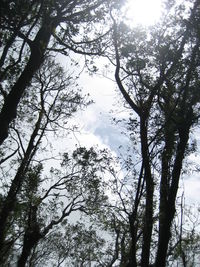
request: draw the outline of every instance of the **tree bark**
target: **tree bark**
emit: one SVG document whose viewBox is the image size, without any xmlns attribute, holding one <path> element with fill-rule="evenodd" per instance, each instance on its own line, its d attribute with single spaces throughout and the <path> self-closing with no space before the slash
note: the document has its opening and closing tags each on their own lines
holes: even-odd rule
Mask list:
<svg viewBox="0 0 200 267">
<path fill-rule="evenodd" d="M 127 266 L 125 267 L 137 267 L 136 252 L 136 245 L 137 233 L 135 225 L 136 221 L 136 217 L 135 214 L 131 214 L 129 217 L 130 230 L 131 236 L 131 246 L 129 254 L 129 262 Z"/>
<path fill-rule="evenodd" d="M 41 27 L 36 36 L 34 40 L 28 42 L 30 46 L 31 50 L 31 54 L 27 64 L 20 76 L 10 91 L 10 93 L 6 97 L 2 109 L 0 113 L 0 146 L 4 141 L 8 135 L 9 124 L 15 119 L 17 112 L 17 107 L 21 99 L 26 88 L 31 81 L 35 73 L 41 65 L 44 59 L 44 54 L 45 52 L 54 28 L 57 25 L 51 21 L 46 21 Z"/>
<path fill-rule="evenodd" d="M 42 111 L 40 114 L 34 130 L 29 142 L 26 152 L 19 168 L 12 182 L 7 196 L 3 202 L 0 214 L 0 264 L 2 260 L 3 261 L 5 253 L 5 241 L 7 229 L 8 219 L 15 206 L 17 193 L 18 193 L 20 189 L 23 182 L 25 172 L 28 166 L 28 162 L 29 162 L 32 151 L 34 148 L 34 142 L 39 130 L 40 125 L 42 118 L 42 113 L 43 115 Z"/>
<path fill-rule="evenodd" d="M 140 125 L 141 147 L 142 155 L 144 166 L 144 178 L 146 185 L 146 197 L 145 210 L 145 214 L 143 232 L 142 254 L 141 261 L 141 267 L 148 267 L 149 265 L 150 251 L 152 232 L 153 224 L 153 199 L 154 187 L 153 178 L 151 172 L 149 153 L 147 133 L 147 117 L 148 116 L 144 115 L 140 117 Z"/>
<path fill-rule="evenodd" d="M 171 228 L 172 222 L 174 218 L 175 212 L 175 205 L 176 197 L 178 189 L 179 182 L 185 151 L 188 142 L 189 136 L 189 131 L 190 127 L 186 127 L 179 130 L 179 143 L 178 143 L 176 155 L 174 164 L 172 172 L 171 183 L 169 188 L 169 192 L 167 198 L 166 204 L 162 206 L 160 206 L 160 212 L 162 216 L 160 216 L 159 227 L 159 234 L 158 247 L 157 251 L 155 267 L 165 267 L 166 265 L 166 261 L 168 246 L 171 235 Z"/>
<path fill-rule="evenodd" d="M 40 233 L 39 224 L 38 226 L 37 219 L 37 207 L 30 207 L 30 209 L 28 219 L 28 224 L 25 233 L 24 237 L 23 246 L 22 252 L 19 258 L 17 265 L 19 267 L 25 267 L 27 260 L 31 253 L 31 250 L 36 246 L 38 242 L 42 237 Z"/>
</svg>

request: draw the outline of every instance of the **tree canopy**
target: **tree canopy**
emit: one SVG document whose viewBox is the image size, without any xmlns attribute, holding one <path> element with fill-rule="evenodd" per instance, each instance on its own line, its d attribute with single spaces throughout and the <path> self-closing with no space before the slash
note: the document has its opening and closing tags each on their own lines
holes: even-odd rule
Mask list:
<svg viewBox="0 0 200 267">
<path fill-rule="evenodd" d="M 180 4 L 175 1 L 163 1 L 163 15 L 159 22 L 150 27 L 133 26 L 128 23 L 124 14 L 125 1 L 115 0 L 97 0 L 93 1 L 77 0 L 50 0 L 14 1 L 2 0 L 0 14 L 0 67 L 0 173 L 1 177 L 0 206 L 0 266 L 7 266 L 75 266 L 140 267 L 197 266 L 200 256 L 200 236 L 198 227 L 199 217 L 199 209 L 190 210 L 184 203 L 184 196 L 179 197 L 180 181 L 184 176 L 188 156 L 199 149 L 192 140 L 192 132 L 198 128 L 200 112 L 199 74 L 200 64 L 200 3 L 196 0 L 189 0 Z M 74 148 L 70 147 L 69 133 L 77 127 L 72 125 L 74 115 L 81 110 L 87 113 L 87 107 L 93 103 L 88 95 L 84 95 L 78 83 L 80 68 L 74 53 L 84 56 L 87 64 L 89 58 L 98 68 L 94 67 L 92 72 L 94 80 L 97 71 L 103 67 L 98 62 L 101 57 L 108 60 L 107 68 L 112 72 L 118 94 L 119 106 L 128 110 L 130 114 L 121 121 L 114 117 L 115 127 L 123 127 L 129 139 L 129 149 L 120 155 L 103 148 L 78 146 Z M 67 150 L 60 154 L 57 148 L 57 138 Z M 59 55 L 66 59 L 68 68 L 61 65 Z"/>
</svg>

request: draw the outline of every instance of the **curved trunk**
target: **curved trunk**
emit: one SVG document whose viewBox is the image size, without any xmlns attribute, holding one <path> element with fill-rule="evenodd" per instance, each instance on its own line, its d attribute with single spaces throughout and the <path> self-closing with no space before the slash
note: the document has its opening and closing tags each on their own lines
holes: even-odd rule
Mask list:
<svg viewBox="0 0 200 267">
<path fill-rule="evenodd" d="M 21 75 L 14 85 L 10 91 L 10 93 L 6 97 L 2 109 L 0 113 L 0 146 L 8 135 L 9 125 L 13 119 L 15 119 L 17 112 L 17 107 L 19 103 L 26 88 L 31 81 L 35 73 L 41 65 L 44 59 L 44 54 L 51 37 L 53 29 L 55 26 L 51 21 L 49 22 L 46 21 L 45 23 L 38 32 L 36 36 L 34 41 L 30 41 L 28 42 L 30 46 L 31 50 L 31 54 L 28 62 L 26 66 Z"/>
</svg>

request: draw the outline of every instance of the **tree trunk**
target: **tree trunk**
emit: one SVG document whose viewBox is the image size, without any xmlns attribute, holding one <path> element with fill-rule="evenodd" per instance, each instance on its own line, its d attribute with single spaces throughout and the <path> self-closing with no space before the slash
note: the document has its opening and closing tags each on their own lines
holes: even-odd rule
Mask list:
<svg viewBox="0 0 200 267">
<path fill-rule="evenodd" d="M 133 214 L 129 216 L 130 231 L 131 235 L 131 246 L 129 256 L 129 262 L 127 266 L 128 267 L 137 267 L 136 252 L 136 238 L 137 240 L 136 235 L 137 233 L 135 225 L 136 220 L 135 215 L 136 214 Z"/>
<path fill-rule="evenodd" d="M 8 219 L 15 206 L 17 193 L 18 193 L 20 189 L 23 182 L 25 172 L 26 172 L 31 155 L 31 153 L 34 148 L 34 142 L 39 130 L 40 125 L 42 118 L 43 113 L 41 112 L 35 126 L 35 128 L 29 142 L 26 152 L 19 168 L 12 182 L 7 196 L 2 204 L 2 206 L 0 214 L 0 264 L 3 259 L 4 259 L 5 249 L 5 241 L 7 229 L 8 221 Z"/>
<path fill-rule="evenodd" d="M 140 121 L 141 126 L 140 127 L 141 145 L 142 155 L 144 166 L 144 178 L 146 185 L 146 197 L 145 210 L 145 214 L 143 232 L 142 256 L 141 259 L 141 267 L 148 267 L 149 265 L 150 251 L 152 232 L 153 224 L 153 201 L 154 185 L 152 176 L 151 171 L 149 153 L 148 143 L 147 132 L 147 116 L 141 116 Z"/>
<path fill-rule="evenodd" d="M 21 254 L 17 264 L 18 267 L 25 267 L 27 261 L 29 256 L 30 256 L 31 252 L 31 251 L 37 244 L 41 237 L 40 236 L 37 232 L 31 232 L 30 234 L 26 233 L 24 237 L 24 242 L 23 247 L 22 254 Z"/>
<path fill-rule="evenodd" d="M 39 226 L 37 222 L 37 207 L 31 206 L 30 209 L 28 217 L 28 224 L 25 233 L 24 237 L 23 246 L 22 252 L 19 258 L 17 265 L 19 267 L 25 267 L 27 260 L 31 253 L 31 250 L 35 247 L 42 236 L 41 237 Z"/>
<path fill-rule="evenodd" d="M 28 62 L 26 66 L 21 75 L 14 85 L 5 99 L 2 109 L 0 113 L 0 146 L 7 137 L 8 133 L 9 125 L 13 119 L 15 119 L 17 112 L 17 107 L 19 103 L 26 88 L 31 81 L 32 77 L 41 65 L 44 59 L 44 54 L 46 50 L 48 44 L 54 27 L 55 27 L 51 21 L 49 22 L 46 21 L 37 34 L 34 41 L 28 41 L 31 49 L 31 54 Z"/>
<path fill-rule="evenodd" d="M 164 213 L 160 215 L 159 228 L 159 233 L 158 248 L 156 258 L 156 262 L 155 267 L 165 267 L 166 265 L 166 261 L 168 246 L 171 234 L 171 228 L 172 222 L 174 218 L 175 212 L 175 204 L 178 188 L 182 165 L 183 160 L 185 151 L 189 137 L 189 127 L 185 127 L 180 130 L 179 131 L 179 143 L 178 143 L 176 155 L 172 173 L 171 183 L 169 189 L 166 205 L 163 205 L 162 210 L 160 208 L 160 213 Z"/>
</svg>

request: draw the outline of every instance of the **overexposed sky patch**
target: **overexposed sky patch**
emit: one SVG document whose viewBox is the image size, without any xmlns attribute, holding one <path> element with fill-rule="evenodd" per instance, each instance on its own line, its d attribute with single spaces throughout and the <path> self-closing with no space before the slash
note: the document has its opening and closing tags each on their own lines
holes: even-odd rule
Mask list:
<svg viewBox="0 0 200 267">
<path fill-rule="evenodd" d="M 192 175 L 186 179 L 184 179 L 184 194 L 186 201 L 187 204 L 194 204 L 192 203 L 199 205 L 200 203 L 200 199 L 199 195 L 200 189 L 200 178 L 199 174 L 196 174 Z"/>
<path fill-rule="evenodd" d="M 148 26 L 153 24 L 157 22 L 161 16 L 162 8 L 162 0 L 129 0 L 126 8 L 126 12 L 128 20 L 131 24 L 137 25 L 139 24 L 144 26 Z"/>
</svg>

